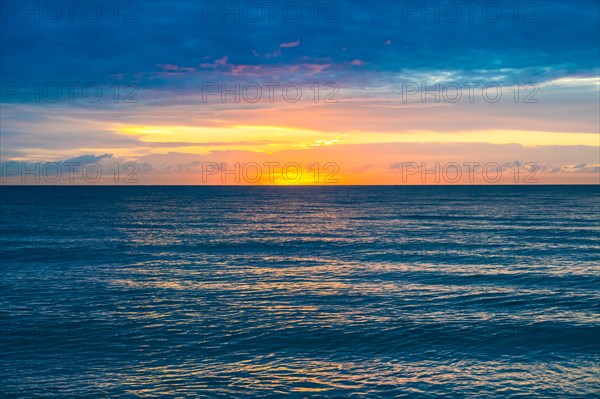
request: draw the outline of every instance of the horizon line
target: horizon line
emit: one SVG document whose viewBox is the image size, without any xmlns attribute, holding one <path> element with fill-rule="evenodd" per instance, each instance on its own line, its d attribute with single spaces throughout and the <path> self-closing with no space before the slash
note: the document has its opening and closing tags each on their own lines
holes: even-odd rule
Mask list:
<svg viewBox="0 0 600 399">
<path fill-rule="evenodd" d="M 553 186 L 600 186 L 600 183 L 561 183 L 541 184 L 535 183 L 525 184 L 521 183 L 509 184 L 271 184 L 251 185 L 215 184 L 6 184 L 0 183 L 0 187 L 515 187 L 519 186 L 528 187 Z"/>
</svg>

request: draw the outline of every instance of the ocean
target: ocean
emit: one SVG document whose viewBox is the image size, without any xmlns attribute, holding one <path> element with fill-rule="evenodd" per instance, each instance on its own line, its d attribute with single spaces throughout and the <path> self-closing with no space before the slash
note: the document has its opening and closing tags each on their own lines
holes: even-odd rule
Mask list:
<svg viewBox="0 0 600 399">
<path fill-rule="evenodd" d="M 204 187 L 186 186 L 72 186 L 0 187 L 0 397 L 5 398 L 159 397 L 188 398 L 599 398 L 600 386 L 600 186 L 539 186 Z"/>
</svg>

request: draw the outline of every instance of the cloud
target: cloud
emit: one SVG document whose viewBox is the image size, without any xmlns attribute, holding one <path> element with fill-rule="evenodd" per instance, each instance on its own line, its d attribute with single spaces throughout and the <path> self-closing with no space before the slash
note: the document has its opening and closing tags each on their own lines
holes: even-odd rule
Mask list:
<svg viewBox="0 0 600 399">
<path fill-rule="evenodd" d="M 158 64 L 157 66 L 163 70 L 163 71 L 170 72 L 191 72 L 196 71 L 196 69 L 192 67 L 183 67 L 171 64 Z"/>
<path fill-rule="evenodd" d="M 101 23 L 22 24 L 18 18 L 8 20 L 0 26 L 0 44 L 3 54 L 0 64 L 3 82 L 99 82 L 110 84 L 115 75 L 126 81 L 134 81 L 147 89 L 160 87 L 166 83 L 154 78 L 156 65 L 162 65 L 165 73 L 192 72 L 191 66 L 216 58 L 218 65 L 228 64 L 235 56 L 235 64 L 268 67 L 296 64 L 301 61 L 316 64 L 330 64 L 341 75 L 345 67 L 351 68 L 353 59 L 370 60 L 362 69 L 385 78 L 403 68 L 428 73 L 441 70 L 458 70 L 465 75 L 478 70 L 482 77 L 498 75 L 499 70 L 510 68 L 514 77 L 542 81 L 575 74 L 598 75 L 599 6 L 597 2 L 576 3 L 548 2 L 540 3 L 536 23 L 515 22 L 507 11 L 499 23 L 489 23 L 481 18 L 481 6 L 475 22 L 468 22 L 468 12 L 463 13 L 463 20 L 457 23 L 422 21 L 420 15 L 406 17 L 402 3 L 376 2 L 365 4 L 358 2 L 343 2 L 335 16 L 338 23 L 318 23 L 307 17 L 296 23 L 268 20 L 266 16 L 257 22 L 242 21 L 238 24 L 226 23 L 216 17 L 201 24 L 198 18 L 202 13 L 202 2 L 174 1 L 168 4 L 161 2 L 145 2 L 136 24 L 116 24 L 109 18 Z M 293 41 L 273 43 L 272 37 L 297 38 Z M 352 69 L 342 77 L 360 81 L 367 77 L 351 76 Z M 306 8 L 301 15 L 312 16 L 312 9 Z M 68 54 L 68 58 L 53 56 L 60 52 Z M 392 36 L 396 51 L 390 51 Z M 396 37 L 399 30 L 403 32 L 401 39 Z M 377 21 L 377 29 L 372 29 L 373 21 Z M 221 54 L 229 54 L 231 59 L 227 59 Z M 382 42 L 387 46 L 373 46 Z M 89 58 L 97 60 L 90 65 Z"/>
<path fill-rule="evenodd" d="M 332 23 L 315 22 L 311 8 L 303 9 L 301 22 L 269 21 L 265 12 L 259 22 L 225 22 L 218 14 L 202 22 L 202 2 L 174 1 L 170 2 L 144 2 L 135 24 L 115 24 L 109 12 L 101 23 L 21 23 L 19 16 L 0 24 L 2 119 L 2 159 L 41 161 L 78 158 L 79 154 L 108 154 L 139 159 L 172 150 L 191 152 L 194 145 L 208 151 L 231 142 L 241 146 L 258 144 L 257 137 L 195 136 L 165 138 L 163 143 L 149 143 L 137 136 L 121 135 L 116 127 L 123 125 L 181 125 L 207 128 L 237 125 L 282 127 L 293 140 L 295 128 L 313 130 L 324 134 L 305 143 L 328 142 L 345 133 L 342 142 L 305 151 L 336 151 L 347 140 L 361 141 L 353 150 L 366 155 L 369 166 L 378 161 L 382 147 L 400 149 L 404 146 L 437 155 L 440 147 L 435 143 L 415 147 L 376 142 L 418 136 L 451 141 L 470 135 L 469 140 L 494 140 L 505 132 L 519 143 L 526 141 L 544 147 L 544 166 L 558 175 L 597 170 L 597 158 L 576 159 L 583 134 L 598 133 L 599 18 L 599 2 L 540 2 L 534 23 L 514 19 L 515 15 L 507 12 L 499 23 L 489 23 L 481 18 L 481 6 L 475 22 L 468 22 L 468 11 L 458 23 L 423 21 L 421 15 L 403 15 L 403 2 L 341 2 Z M 302 84 L 306 94 L 312 97 L 311 84 L 337 83 L 336 104 L 322 103 L 328 92 L 320 91 L 321 102 L 292 104 L 283 101 L 250 103 L 221 103 L 221 96 L 214 96 L 213 103 L 201 102 L 204 82 L 244 85 L 256 81 Z M 402 83 L 408 81 L 423 83 L 474 82 L 478 84 L 501 82 L 505 100 L 493 105 L 478 96 L 475 102 L 444 103 L 422 102 L 419 95 L 402 102 Z M 11 93 L 14 83 L 29 92 L 39 84 L 77 82 L 75 102 L 64 101 L 54 104 Z M 114 87 L 117 82 L 122 86 L 133 82 L 139 88 L 138 103 L 114 102 Z M 520 101 L 514 102 L 510 84 L 539 83 L 535 105 L 521 101 L 529 92 L 521 91 Z M 81 102 L 81 87 L 89 83 L 99 83 L 105 94 L 98 103 Z M 173 155 L 168 165 L 186 165 L 189 157 L 181 152 Z M 490 154 L 504 154 L 504 146 L 485 147 Z M 551 149 L 547 144 L 572 144 Z M 309 1 L 300 7 L 312 7 Z M 351 165 L 360 172 L 361 165 Z"/>
<path fill-rule="evenodd" d="M 68 162 L 76 164 L 86 164 L 91 163 L 98 162 L 105 159 L 109 159 L 113 157 L 113 154 L 105 154 L 101 155 L 83 155 L 73 158 L 68 159 L 63 162 Z"/>
<path fill-rule="evenodd" d="M 296 162 L 306 170 L 307 176 L 311 177 L 315 162 L 322 166 L 333 161 L 339 169 L 340 184 L 401 184 L 402 166 L 408 163 L 421 167 L 424 162 L 428 170 L 433 170 L 437 162 L 443 170 L 452 162 L 461 166 L 463 174 L 461 183 L 468 183 L 468 171 L 466 163 L 479 163 L 472 168 L 477 183 L 486 183 L 482 178 L 485 165 L 489 163 L 495 170 L 498 166 L 502 172 L 502 180 L 498 183 L 515 184 L 514 164 L 521 166 L 520 183 L 528 176 L 537 179 L 540 184 L 561 183 L 597 183 L 600 166 L 596 147 L 547 146 L 532 148 L 512 144 L 496 145 L 480 143 L 453 144 L 437 143 L 432 144 L 410 143 L 375 143 L 371 144 L 319 146 L 306 149 L 290 149 L 270 154 L 238 150 L 223 150 L 201 155 L 182 152 L 172 152 L 146 155 L 131 159 L 113 156 L 109 154 L 95 155 L 86 154 L 50 164 L 42 162 L 37 165 L 38 170 L 47 169 L 48 181 L 56 176 L 56 164 L 63 168 L 64 178 L 67 178 L 67 162 L 78 162 L 83 166 L 93 161 L 100 165 L 104 174 L 103 183 L 112 184 L 115 164 L 119 165 L 120 181 L 132 170 L 127 170 L 125 165 L 129 162 L 134 162 L 139 172 L 135 176 L 141 184 L 201 184 L 200 174 L 203 164 L 209 163 L 219 171 L 225 162 L 227 170 L 231 170 L 238 164 L 242 167 L 250 162 L 262 165 L 266 162 L 278 162 L 280 167 L 289 162 Z M 25 161 L 26 167 L 19 162 L 0 162 L 3 179 L 15 183 L 21 182 L 22 170 L 34 170 L 34 162 Z M 413 183 L 421 183 L 421 174 L 416 172 Z M 88 173 L 92 178 L 96 175 L 96 168 L 89 168 Z M 537 164 L 537 170 L 526 169 L 526 164 Z M 81 166 L 74 171 L 82 182 Z M 219 174 L 211 182 L 220 184 Z M 430 174 L 427 182 L 434 183 L 434 177 Z M 454 169 L 448 172 L 453 177 Z M 31 183 L 31 176 L 27 181 Z"/>
<path fill-rule="evenodd" d="M 79 173 L 90 168 L 89 165 L 93 164 L 94 174 L 97 173 L 96 169 L 104 169 L 108 171 L 109 167 L 114 164 L 115 159 L 112 154 L 104 154 L 102 155 L 83 155 L 68 159 L 56 161 L 47 161 L 37 162 L 29 160 L 21 161 L 13 161 L 11 160 L 0 162 L 0 175 L 3 179 L 3 182 L 7 182 L 7 178 L 11 178 L 16 182 L 36 182 L 44 180 L 60 182 L 64 183 L 69 181 L 69 173 L 73 178 L 75 173 Z"/>
<path fill-rule="evenodd" d="M 300 39 L 296 39 L 298 40 L 292 42 L 286 43 L 281 43 L 279 47 L 282 48 L 291 48 L 296 47 L 300 45 Z"/>
<path fill-rule="evenodd" d="M 555 174 L 582 174 L 580 173 L 589 174 L 596 174 L 600 177 L 600 164 L 595 164 L 582 163 L 575 165 L 541 165 L 540 170 Z"/>
</svg>

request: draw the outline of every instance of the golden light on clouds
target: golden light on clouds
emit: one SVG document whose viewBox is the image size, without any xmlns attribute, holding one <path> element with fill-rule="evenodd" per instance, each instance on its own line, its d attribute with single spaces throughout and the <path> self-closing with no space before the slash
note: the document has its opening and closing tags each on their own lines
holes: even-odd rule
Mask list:
<svg viewBox="0 0 600 399">
<path fill-rule="evenodd" d="M 460 132 L 444 133 L 431 131 L 381 132 L 356 131 L 348 132 L 328 132 L 284 126 L 238 125 L 223 127 L 189 126 L 182 125 L 164 126 L 140 125 L 119 125 L 114 130 L 120 134 L 138 137 L 142 144 L 152 144 L 157 154 L 179 149 L 191 153 L 207 153 L 213 150 L 237 150 L 254 151 L 270 153 L 293 149 L 311 149 L 330 145 L 392 143 L 477 143 L 500 144 L 518 144 L 526 147 L 574 145 L 598 146 L 598 135 L 593 133 L 566 133 L 542 131 L 502 130 L 489 130 L 473 132 Z"/>
</svg>

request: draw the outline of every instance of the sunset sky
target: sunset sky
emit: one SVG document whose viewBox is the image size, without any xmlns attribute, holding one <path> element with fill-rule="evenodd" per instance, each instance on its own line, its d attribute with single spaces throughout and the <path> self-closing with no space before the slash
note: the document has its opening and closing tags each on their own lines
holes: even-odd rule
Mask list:
<svg viewBox="0 0 600 399">
<path fill-rule="evenodd" d="M 242 175 L 238 182 L 234 173 L 224 176 L 226 184 L 423 184 L 445 183 L 418 171 L 410 166 L 462 165 L 463 177 L 457 183 L 490 183 L 480 171 L 487 162 L 500 166 L 504 176 L 498 183 L 521 183 L 528 172 L 534 172 L 537 183 L 599 183 L 600 169 L 600 52 L 600 10 L 598 1 L 482 2 L 471 8 L 460 2 L 421 2 L 280 1 L 271 7 L 262 2 L 143 1 L 97 2 L 87 8 L 85 0 L 71 11 L 64 5 L 58 10 L 39 2 L 3 2 L 0 28 L 1 62 L 1 156 L 3 182 L 19 183 L 22 179 L 13 167 L 25 168 L 34 163 L 97 162 L 108 175 L 113 164 L 135 163 L 138 184 L 222 184 L 220 168 L 234 169 L 237 162 Z M 286 164 L 301 165 L 302 177 L 283 180 L 281 170 Z M 240 169 L 249 164 L 261 166 L 263 175 L 253 180 L 256 170 Z M 466 164 L 474 164 L 474 181 L 468 181 Z M 274 179 L 268 180 L 265 164 L 274 165 Z M 521 174 L 515 177 L 514 163 L 520 164 Z M 527 170 L 525 165 L 536 165 L 537 171 Z"/>
</svg>

